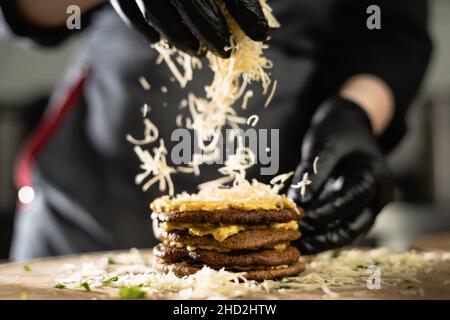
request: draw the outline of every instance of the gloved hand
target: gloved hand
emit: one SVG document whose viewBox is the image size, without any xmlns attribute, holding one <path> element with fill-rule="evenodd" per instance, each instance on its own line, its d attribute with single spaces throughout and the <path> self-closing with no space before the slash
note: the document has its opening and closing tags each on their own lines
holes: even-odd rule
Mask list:
<svg viewBox="0 0 450 320">
<path fill-rule="evenodd" d="M 305 209 L 305 216 L 300 222 L 302 237 L 295 243 L 302 253 L 306 255 L 337 248 L 351 243 L 368 231 L 374 223 L 376 217 L 383 207 L 393 198 L 393 188 L 389 172 L 386 163 L 373 135 L 370 121 L 365 111 L 355 104 L 342 98 L 334 98 L 329 100 L 318 109 L 313 117 L 311 125 L 305 136 L 302 147 L 302 159 L 287 195 Z M 291 187 L 303 179 L 307 171 L 311 184 L 306 187 L 306 192 L 302 198 L 298 188 Z M 318 156 L 317 169 L 317 174 L 314 174 L 314 160 Z"/>
<path fill-rule="evenodd" d="M 229 57 L 231 51 L 224 49 L 230 46 L 230 33 L 225 19 L 215 0 L 110 0 L 112 5 L 126 23 L 144 34 L 151 43 L 158 42 L 162 36 L 172 45 L 192 55 L 200 55 L 204 52 L 204 48 L 224 58 Z M 264 41 L 268 36 L 269 27 L 260 4 L 259 0 L 224 0 L 229 11 L 245 33 L 252 39 L 256 41 Z"/>
</svg>

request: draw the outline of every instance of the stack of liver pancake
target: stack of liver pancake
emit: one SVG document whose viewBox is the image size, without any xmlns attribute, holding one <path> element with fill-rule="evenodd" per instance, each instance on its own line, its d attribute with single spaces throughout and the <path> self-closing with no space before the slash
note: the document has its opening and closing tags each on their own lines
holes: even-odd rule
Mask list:
<svg viewBox="0 0 450 320">
<path fill-rule="evenodd" d="M 299 239 L 301 235 L 298 229 L 298 221 L 302 215 L 302 211 L 295 206 L 272 209 L 259 209 L 246 207 L 238 208 L 211 202 L 195 203 L 191 202 L 180 203 L 176 206 L 170 205 L 169 197 L 161 197 L 151 204 L 154 234 L 162 242 L 154 248 L 154 253 L 157 258 L 156 267 L 159 271 L 167 273 L 172 270 L 178 277 L 193 274 L 206 265 L 211 268 L 243 273 L 244 277 L 250 280 L 264 280 L 296 275 L 304 270 L 304 265 L 299 261 L 300 253 L 290 242 Z"/>
</svg>

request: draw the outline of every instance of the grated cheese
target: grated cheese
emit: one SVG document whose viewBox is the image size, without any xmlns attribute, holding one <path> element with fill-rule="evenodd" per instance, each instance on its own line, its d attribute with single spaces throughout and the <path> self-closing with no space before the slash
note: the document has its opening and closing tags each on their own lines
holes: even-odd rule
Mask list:
<svg viewBox="0 0 450 320">
<path fill-rule="evenodd" d="M 139 146 L 135 146 L 134 150 L 142 163 L 140 168 L 144 171 L 137 175 L 135 179 L 136 184 L 141 185 L 150 175 L 154 176 L 146 182 L 142 187 L 143 191 L 146 191 L 155 183 L 159 182 L 159 190 L 162 192 L 167 190 L 170 195 L 174 195 L 174 186 L 171 177 L 176 171 L 175 169 L 167 165 L 166 154 L 167 156 L 167 151 L 164 145 L 164 142 L 161 138 L 159 147 L 153 149 L 153 157 L 148 150 L 144 150 Z"/>
<path fill-rule="evenodd" d="M 183 109 L 187 107 L 188 106 L 188 102 L 187 99 L 182 99 L 181 102 L 180 100 L 179 109 Z"/>
<path fill-rule="evenodd" d="M 244 210 L 253 210 L 257 209 L 272 210 L 276 210 L 286 208 L 297 210 L 295 203 L 283 195 L 279 195 L 278 191 L 280 187 L 279 184 L 269 185 L 253 180 L 250 182 L 244 179 L 239 179 L 234 181 L 233 187 L 224 187 L 221 180 L 219 183 L 209 182 L 203 185 L 198 193 L 194 194 L 190 194 L 184 192 L 171 198 L 166 196 L 155 199 L 151 205 L 151 209 L 155 212 L 161 212 L 173 210 L 181 210 L 185 211 L 192 210 L 211 210 L 233 208 Z"/>
<path fill-rule="evenodd" d="M 265 103 L 264 108 L 267 108 L 270 104 L 274 97 L 275 93 L 277 89 L 278 82 L 276 81 L 274 81 L 274 84 L 273 84 L 271 92 L 267 99 Z"/>
<path fill-rule="evenodd" d="M 324 285 L 322 285 L 321 288 L 324 293 L 325 293 L 326 297 L 328 297 L 334 299 L 339 297 L 339 294 L 331 290 L 328 286 Z"/>
<path fill-rule="evenodd" d="M 254 96 L 254 92 L 252 90 L 248 90 L 244 95 L 243 100 L 243 104 L 242 102 L 241 108 L 244 110 L 246 110 L 250 99 Z"/>
<path fill-rule="evenodd" d="M 325 252 L 313 257 L 305 258 L 306 266 L 306 272 L 296 277 L 289 277 L 278 280 L 267 280 L 259 283 L 247 280 L 239 273 L 230 272 L 223 270 L 215 270 L 205 267 L 195 274 L 187 277 L 179 278 L 172 273 L 164 274 L 155 271 L 153 267 L 154 260 L 152 256 L 147 256 L 134 249 L 127 253 L 112 255 L 106 255 L 100 259 L 82 263 L 78 265 L 71 264 L 62 266 L 55 278 L 55 283 L 63 284 L 68 290 L 79 290 L 80 283 L 87 282 L 93 290 L 99 291 L 107 289 L 112 297 L 118 297 L 118 292 L 121 287 L 139 286 L 147 293 L 149 298 L 201 299 L 229 299 L 245 297 L 254 294 L 259 294 L 266 298 L 273 298 L 273 294 L 287 292 L 292 293 L 319 290 L 325 293 L 325 298 L 340 298 L 340 289 L 361 290 L 368 290 L 366 286 L 367 276 L 367 266 L 377 264 L 381 270 L 382 287 L 399 288 L 400 293 L 405 294 L 426 295 L 425 291 L 420 288 L 408 293 L 399 283 L 399 279 L 413 279 L 425 268 L 433 268 L 442 263 L 446 263 L 441 254 L 435 254 L 431 257 L 426 257 L 427 253 L 412 251 L 397 253 L 385 248 L 371 250 L 343 250 L 336 258 L 331 252 Z M 104 280 L 118 276 L 117 281 L 105 285 Z M 110 259 L 114 261 L 112 265 L 108 263 Z"/>
<path fill-rule="evenodd" d="M 291 178 L 293 176 L 294 172 L 292 170 L 291 172 L 283 174 L 281 174 L 271 179 L 270 183 L 273 187 L 273 192 L 279 193 L 280 191 L 284 186 L 285 182 Z"/>
<path fill-rule="evenodd" d="M 259 121 L 259 117 L 257 115 L 253 115 L 249 117 L 246 122 L 247 124 L 253 127 L 255 127 Z"/>
<path fill-rule="evenodd" d="M 313 162 L 313 173 L 316 174 L 318 173 L 318 167 L 317 167 L 318 165 L 319 157 L 315 157 L 314 161 Z"/>
<path fill-rule="evenodd" d="M 150 110 L 151 110 L 151 108 L 148 104 L 144 104 L 142 108 L 141 107 L 142 116 L 145 118 Z"/>
<path fill-rule="evenodd" d="M 148 91 L 151 90 L 151 86 L 145 77 L 142 76 L 138 78 L 139 82 L 144 90 Z"/>
<path fill-rule="evenodd" d="M 140 146 L 155 142 L 158 138 L 158 130 L 148 119 L 144 120 L 146 127 L 144 140 L 138 140 L 128 135 L 127 140 L 135 145 L 135 151 L 142 163 L 140 168 L 144 170 L 136 178 L 136 183 L 141 184 L 151 175 L 153 176 L 142 187 L 144 192 L 159 181 L 159 190 L 174 195 L 174 190 L 171 175 L 177 172 L 191 173 L 197 176 L 200 175 L 200 165 L 212 163 L 220 156 L 218 146 L 221 130 L 226 126 L 230 126 L 236 133 L 240 125 L 251 122 L 254 127 L 258 121 L 258 116 L 254 115 L 247 119 L 238 115 L 234 109 L 237 102 L 242 99 L 241 109 L 246 109 L 249 101 L 254 95 L 253 91 L 248 88 L 250 84 L 257 83 L 261 85 L 263 94 L 267 95 L 272 83 L 268 70 L 272 68 L 273 64 L 268 58 L 264 56 L 264 51 L 268 48 L 267 44 L 251 40 L 239 26 L 228 11 L 224 2 L 219 0 L 220 7 L 225 17 L 232 35 L 229 59 L 222 59 L 209 52 L 207 56 L 209 67 L 213 73 L 213 81 L 205 87 L 205 93 L 204 97 L 198 97 L 192 93 L 188 93 L 187 100 L 183 99 L 180 104 L 180 108 L 189 107 L 189 115 L 184 122 L 186 128 L 195 130 L 201 152 L 193 154 L 191 163 L 186 167 L 173 168 L 168 165 L 166 159 L 167 151 L 164 146 L 164 141 L 160 140 L 160 147 L 150 150 L 143 150 Z M 229 156 L 224 165 L 219 171 L 224 177 L 202 184 L 198 187 L 204 190 L 214 191 L 231 182 L 239 191 L 234 193 L 241 193 L 240 187 L 248 190 L 247 197 L 256 190 L 261 193 L 262 186 L 255 182 L 250 183 L 245 180 L 246 171 L 256 162 L 255 156 L 251 150 L 243 146 L 242 137 L 236 134 L 233 139 L 237 139 L 238 146 L 234 155 Z M 155 63 L 159 64 L 164 61 L 172 74 L 171 80 L 177 80 L 181 88 L 185 88 L 188 83 L 193 79 L 194 70 L 202 68 L 202 62 L 198 59 L 169 46 L 165 41 L 151 46 L 160 54 Z M 265 15 L 271 28 L 281 27 L 265 0 L 260 0 Z M 287 203 L 278 194 L 282 187 L 282 183 L 268 188 L 272 192 L 268 202 L 273 200 L 282 206 Z M 268 106 L 274 95 L 277 87 L 277 81 L 274 81 L 269 95 L 264 107 Z M 140 77 L 139 81 L 144 89 L 150 90 L 150 85 L 144 77 Z M 183 125 L 181 115 L 174 120 L 179 128 Z M 161 92 L 168 93 L 167 86 L 161 86 Z M 144 117 L 148 111 L 143 111 Z M 167 102 L 162 105 L 167 107 Z"/>
<path fill-rule="evenodd" d="M 292 188 L 296 189 L 300 189 L 300 194 L 303 200 L 306 194 L 306 187 L 312 183 L 313 182 L 309 179 L 309 175 L 308 172 L 305 172 L 301 181 L 296 184 L 292 185 Z"/>
<path fill-rule="evenodd" d="M 190 114 L 190 125 L 188 129 L 195 129 L 199 147 L 202 152 L 210 153 L 217 146 L 219 133 L 227 125 L 236 129 L 242 124 L 246 124 L 246 119 L 238 116 L 233 108 L 238 101 L 242 99 L 241 109 L 246 109 L 250 98 L 254 95 L 252 90 L 247 90 L 249 83 L 260 83 L 266 95 L 272 81 L 266 70 L 272 68 L 272 62 L 264 56 L 264 50 L 268 48 L 266 44 L 253 41 L 248 37 L 229 13 L 224 2 L 220 1 L 219 4 L 228 24 L 232 34 L 230 51 L 231 55 L 229 59 L 222 59 L 209 52 L 207 56 L 210 68 L 214 74 L 212 82 L 205 87 L 205 97 L 198 97 L 192 93 L 188 94 L 187 104 Z M 199 60 L 168 46 L 162 42 L 153 46 L 159 53 L 158 63 L 165 61 L 174 76 L 183 89 L 193 77 L 193 70 L 200 68 L 202 64 Z M 271 27 L 276 28 L 280 26 L 278 22 L 273 15 L 271 8 L 267 5 L 266 0 L 261 0 L 262 7 Z M 204 164 L 202 156 L 194 153 L 191 166 L 195 168 L 194 173 L 199 174 L 199 166 Z M 270 100 L 273 97 L 276 81 L 272 89 Z"/>
<path fill-rule="evenodd" d="M 179 127 L 183 127 L 182 121 L 183 117 L 182 114 L 178 114 L 176 117 L 175 121 L 178 128 Z"/>
<path fill-rule="evenodd" d="M 177 50 L 174 48 L 170 48 L 168 44 L 164 42 L 159 42 L 161 43 L 151 45 L 153 46 L 151 47 L 158 51 L 159 57 L 156 63 L 159 64 L 164 61 L 170 70 L 174 77 L 178 82 L 181 88 L 185 88 L 188 82 L 190 82 L 193 78 L 193 70 L 201 68 L 202 64 L 200 60 L 185 53 Z M 175 54 L 177 57 L 176 61 L 178 65 L 174 62 L 172 58 Z M 182 68 L 185 71 L 181 71 Z"/>
<path fill-rule="evenodd" d="M 159 132 L 156 126 L 148 119 L 144 119 L 143 121 L 145 126 L 144 137 L 142 140 L 138 140 L 134 138 L 129 134 L 125 138 L 131 143 L 135 145 L 143 145 L 150 144 L 154 142 L 158 139 L 159 133 Z"/>
<path fill-rule="evenodd" d="M 437 263 L 441 263 L 443 260 L 441 255 L 436 255 L 431 259 L 426 259 L 426 253 L 415 252 L 414 250 L 405 252 L 397 253 L 387 248 L 380 248 L 371 250 L 360 250 L 356 249 L 341 251 L 339 257 L 333 257 L 333 254 L 329 252 L 322 253 L 312 258 L 308 261 L 306 271 L 298 277 L 284 278 L 281 282 L 273 281 L 266 281 L 266 288 L 272 290 L 281 287 L 288 287 L 293 290 L 302 290 L 321 289 L 324 285 L 330 288 L 366 288 L 365 284 L 368 277 L 368 267 L 372 265 L 377 265 L 381 271 L 381 276 L 382 286 L 389 287 L 398 287 L 398 279 L 413 279 L 420 272 L 427 268 L 433 268 Z"/>
</svg>

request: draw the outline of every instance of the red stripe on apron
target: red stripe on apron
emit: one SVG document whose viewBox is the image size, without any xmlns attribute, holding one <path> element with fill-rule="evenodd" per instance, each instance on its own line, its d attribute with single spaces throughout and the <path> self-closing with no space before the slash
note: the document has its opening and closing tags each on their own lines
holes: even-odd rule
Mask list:
<svg viewBox="0 0 450 320">
<path fill-rule="evenodd" d="M 33 187 L 32 176 L 36 161 L 38 156 L 42 150 L 48 143 L 52 136 L 70 112 L 76 105 L 84 89 L 85 84 L 91 73 L 89 67 L 81 71 L 73 85 L 69 88 L 68 93 L 65 99 L 50 108 L 51 112 L 45 113 L 37 128 L 33 132 L 25 141 L 20 150 L 14 169 L 14 181 L 18 191 L 25 186 Z"/>
</svg>

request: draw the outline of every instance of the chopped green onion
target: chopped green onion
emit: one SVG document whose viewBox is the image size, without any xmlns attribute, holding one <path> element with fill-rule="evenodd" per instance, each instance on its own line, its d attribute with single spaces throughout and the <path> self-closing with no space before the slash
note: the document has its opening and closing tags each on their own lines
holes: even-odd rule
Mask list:
<svg viewBox="0 0 450 320">
<path fill-rule="evenodd" d="M 63 284 L 58 282 L 59 283 L 57 283 L 53 286 L 58 289 L 63 289 L 67 287 Z"/>
<path fill-rule="evenodd" d="M 146 292 L 142 290 L 141 289 L 139 286 L 135 286 L 131 287 L 123 288 L 119 291 L 120 298 L 123 299 L 141 299 L 145 298 L 146 294 Z"/>
<path fill-rule="evenodd" d="M 339 250 L 333 250 L 331 253 L 331 258 L 334 259 L 339 257 L 341 253 L 341 251 Z"/>
<path fill-rule="evenodd" d="M 409 279 L 401 279 L 400 282 L 402 284 L 408 285 L 413 283 L 413 281 Z"/>
<path fill-rule="evenodd" d="M 86 291 L 91 291 L 91 290 L 90 286 L 88 282 L 84 282 L 82 283 L 81 283 L 80 287 L 84 288 Z"/>
<path fill-rule="evenodd" d="M 106 285 L 108 284 L 112 284 L 110 283 L 118 281 L 119 277 L 118 276 L 114 276 L 114 277 L 109 278 L 101 282 Z"/>
</svg>

